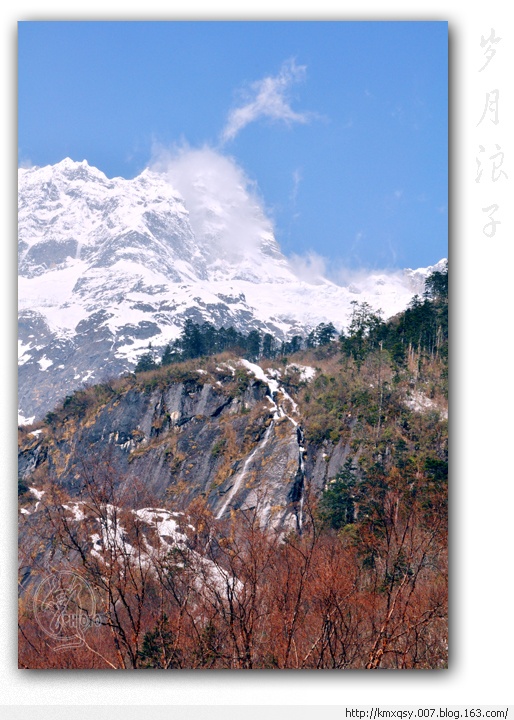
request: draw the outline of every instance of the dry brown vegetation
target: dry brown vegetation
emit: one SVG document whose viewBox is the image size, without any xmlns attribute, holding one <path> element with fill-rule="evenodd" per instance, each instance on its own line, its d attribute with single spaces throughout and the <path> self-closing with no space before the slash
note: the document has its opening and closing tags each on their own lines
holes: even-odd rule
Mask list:
<svg viewBox="0 0 514 720">
<path fill-rule="evenodd" d="M 201 501 L 194 501 L 180 525 L 188 540 L 172 545 L 162 542 L 156 532 L 130 510 L 153 505 L 142 486 L 125 487 L 107 465 L 84 467 L 85 492 L 79 506 L 85 517 L 77 521 L 69 498 L 61 488 L 47 483 L 40 508 L 22 522 L 19 664 L 23 668 L 339 668 L 444 668 L 447 661 L 446 601 L 447 589 L 445 498 L 443 488 L 418 471 L 402 473 L 395 469 L 372 482 L 367 489 L 368 503 L 360 521 L 336 533 L 320 526 L 314 504 L 306 500 L 306 519 L 302 536 L 292 533 L 286 536 L 261 528 L 257 511 L 235 513 L 227 522 L 216 521 Z M 90 584 L 96 600 L 96 622 L 78 634 L 76 646 L 64 649 L 37 624 L 32 601 L 35 589 L 43 577 L 71 569 Z M 103 528 L 110 528 L 94 552 L 92 536 Z"/>
<path fill-rule="evenodd" d="M 438 669 L 447 667 L 447 434 L 444 361 L 409 348 L 403 367 L 391 361 L 389 354 L 377 346 L 358 362 L 344 356 L 334 347 L 298 352 L 293 361 L 317 368 L 316 377 L 307 384 L 293 368 L 286 373 L 287 358 L 261 362 L 263 366 L 281 370 L 281 383 L 298 403 L 309 452 L 347 445 L 357 484 L 333 502 L 351 503 L 353 517 L 341 525 L 328 521 L 326 497 L 310 497 L 306 479 L 301 534 L 263 528 L 260 508 L 234 511 L 230 520 L 215 520 L 204 497 L 192 501 L 184 483 L 171 484 L 163 501 L 148 496 L 143 482 L 126 481 L 103 459 L 84 461 L 81 470 L 80 521 L 76 516 L 76 500 L 40 465 L 28 482 L 46 493 L 36 502 L 24 481 L 19 485 L 20 503 L 25 510 L 20 522 L 19 664 L 24 668 L 241 668 Z M 246 435 L 238 442 L 231 414 L 219 419 L 219 432 L 210 452 L 218 464 L 212 490 L 228 478 L 236 462 L 252 451 L 265 429 L 260 400 L 247 409 L 241 401 L 251 379 L 229 353 L 152 370 L 79 391 L 39 425 L 19 430 L 20 448 L 27 453 L 37 444 L 52 456 L 55 470 L 69 462 L 58 456 L 56 438 L 90 421 L 100 409 L 130 390 L 148 392 L 180 381 L 198 387 L 208 382 L 228 397 L 237 398 L 237 412 L 246 414 Z M 64 648 L 38 623 L 33 594 L 43 578 L 72 570 L 89 585 L 96 600 L 96 614 L 87 630 L 78 633 L 73 647 Z M 185 510 L 179 524 L 184 540 L 164 539 L 132 510 L 154 507 Z M 179 430 L 156 436 L 144 447 L 132 450 L 132 458 L 166 444 L 166 461 L 180 466 L 189 459 L 178 447 Z M 423 412 L 409 408 L 409 397 L 431 399 Z M 290 425 L 275 422 L 277 435 Z M 80 616 L 88 608 L 75 607 Z"/>
</svg>

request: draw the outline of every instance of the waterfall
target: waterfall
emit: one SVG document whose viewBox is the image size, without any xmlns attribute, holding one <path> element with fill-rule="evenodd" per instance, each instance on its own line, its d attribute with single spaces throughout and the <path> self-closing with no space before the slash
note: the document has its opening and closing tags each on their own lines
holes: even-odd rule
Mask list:
<svg viewBox="0 0 514 720">
<path fill-rule="evenodd" d="M 304 440 L 304 432 L 302 427 L 299 423 L 296 427 L 296 434 L 299 451 L 298 460 L 298 467 L 295 478 L 295 485 L 293 489 L 295 492 L 295 496 L 299 491 L 300 495 L 299 498 L 300 504 L 299 513 L 297 513 L 297 524 L 298 532 L 301 534 L 303 522 L 304 490 L 305 468 L 304 457 L 305 453 Z"/>
<path fill-rule="evenodd" d="M 295 503 L 299 503 L 299 510 L 296 510 L 297 528 L 301 534 L 303 519 L 305 465 L 304 463 L 305 449 L 304 444 L 305 440 L 303 428 L 294 418 L 287 414 L 284 408 L 284 401 L 289 401 L 293 414 L 298 414 L 298 405 L 280 384 L 275 371 L 275 377 L 271 377 L 258 365 L 243 359 L 238 362 L 245 367 L 257 378 L 268 386 L 268 393 L 267 397 L 272 406 L 273 418 L 263 437 L 246 460 L 241 471 L 236 474 L 234 483 L 215 519 L 220 519 L 224 514 L 231 501 L 242 486 L 247 471 L 257 452 L 263 449 L 268 441 L 275 421 L 285 417 L 289 420 L 295 429 L 298 448 L 298 466 L 289 496 L 289 500 Z M 282 401 L 278 398 L 282 395 Z"/>
<path fill-rule="evenodd" d="M 220 519 L 223 515 L 232 499 L 241 487 L 249 466 L 258 451 L 263 449 L 267 443 L 274 425 L 272 420 L 263 437 L 256 446 L 246 460 L 241 471 L 237 474 L 233 485 L 224 503 L 216 516 L 216 519 Z"/>
</svg>

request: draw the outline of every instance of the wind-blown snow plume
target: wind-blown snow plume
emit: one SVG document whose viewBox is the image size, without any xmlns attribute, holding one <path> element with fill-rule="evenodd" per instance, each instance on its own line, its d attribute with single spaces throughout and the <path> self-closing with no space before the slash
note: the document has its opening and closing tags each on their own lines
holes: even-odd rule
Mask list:
<svg viewBox="0 0 514 720">
<path fill-rule="evenodd" d="M 151 165 L 153 170 L 166 173 L 170 183 L 182 196 L 188 209 L 191 226 L 196 236 L 212 247 L 213 254 L 220 251 L 231 256 L 251 253 L 259 249 L 264 235 L 273 233 L 272 223 L 266 216 L 261 199 L 258 195 L 256 185 L 247 176 L 243 170 L 231 157 L 223 155 L 207 146 L 199 149 L 192 149 L 186 146 L 174 151 L 156 147 Z"/>
<path fill-rule="evenodd" d="M 302 180 L 302 175 L 301 170 L 298 168 L 293 171 L 292 177 L 293 183 L 293 188 L 290 194 L 290 199 L 294 206 L 296 206 L 298 195 L 299 187 Z"/>
<path fill-rule="evenodd" d="M 303 255 L 293 254 L 288 258 L 290 268 L 299 279 L 312 284 L 318 284 L 326 282 L 327 270 L 327 260 L 312 250 Z"/>
<path fill-rule="evenodd" d="M 240 131 L 249 124 L 261 118 L 265 117 L 275 121 L 281 121 L 287 124 L 296 123 L 308 123 L 315 114 L 308 112 L 296 112 L 291 107 L 288 93 L 292 85 L 304 79 L 306 71 L 306 66 L 297 66 L 294 59 L 288 59 L 282 66 L 278 75 L 266 77 L 251 84 L 250 89 L 244 97 L 245 103 L 232 110 L 229 114 L 227 122 L 222 132 L 222 143 L 233 140 Z"/>
<path fill-rule="evenodd" d="M 354 300 L 365 301 L 388 317 L 405 308 L 414 293 L 423 293 L 423 281 L 430 268 L 388 274 L 377 272 L 362 277 L 340 272 L 317 255 L 288 259 L 283 255 L 254 185 L 233 160 L 209 148 L 160 154 L 153 171 L 147 169 L 134 179 L 107 178 L 100 170 L 68 158 L 54 166 L 19 170 L 19 405 L 22 422 L 42 417 L 61 399 L 82 384 L 123 373 L 132 368 L 150 341 L 157 352 L 179 335 L 186 319 L 249 331 L 254 328 L 282 339 L 303 333 L 322 322 L 333 322 L 337 329 L 347 326 Z"/>
</svg>

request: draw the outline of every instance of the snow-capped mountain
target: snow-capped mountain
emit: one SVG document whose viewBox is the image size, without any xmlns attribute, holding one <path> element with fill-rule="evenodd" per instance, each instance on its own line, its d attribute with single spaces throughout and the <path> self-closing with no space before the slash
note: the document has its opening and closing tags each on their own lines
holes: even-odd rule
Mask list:
<svg viewBox="0 0 514 720">
<path fill-rule="evenodd" d="M 146 170 L 134 179 L 111 178 L 85 163 L 66 159 L 56 165 L 19 170 L 19 403 L 21 423 L 40 417 L 68 393 L 87 382 L 100 381 L 130 369 L 150 343 L 160 349 L 180 334 L 185 318 L 246 331 L 255 328 L 283 338 L 331 320 L 339 329 L 347 324 L 353 300 L 365 301 L 388 317 L 404 309 L 414 294 L 422 292 L 424 279 L 432 268 L 371 275 L 346 287 L 318 278 L 312 284 L 298 278 L 275 240 L 271 224 L 249 191 L 242 184 L 227 196 L 213 178 L 199 172 L 190 180 L 187 192 L 175 190 L 166 173 Z"/>
</svg>

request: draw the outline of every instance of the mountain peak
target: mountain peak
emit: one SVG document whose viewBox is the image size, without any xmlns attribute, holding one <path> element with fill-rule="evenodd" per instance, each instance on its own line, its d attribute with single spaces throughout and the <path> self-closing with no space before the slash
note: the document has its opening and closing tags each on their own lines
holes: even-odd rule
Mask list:
<svg viewBox="0 0 514 720">
<path fill-rule="evenodd" d="M 322 322 L 332 322 L 339 330 L 347 326 L 356 296 L 388 317 L 404 309 L 425 278 L 427 269 L 377 276 L 367 276 L 347 288 L 328 281 L 300 281 L 276 241 L 271 223 L 236 171 L 228 186 L 216 187 L 221 171 L 216 156 L 208 172 L 203 172 L 201 162 L 170 172 L 148 168 L 134 179 L 109 178 L 85 161 L 76 162 L 68 158 L 55 165 L 19 173 L 19 382 L 21 413 L 26 417 L 39 416 L 51 408 L 57 400 L 85 382 L 95 381 L 131 370 L 150 342 L 157 351 L 179 335 L 186 319 L 248 331 L 253 328 L 281 339 L 304 333 Z"/>
</svg>

